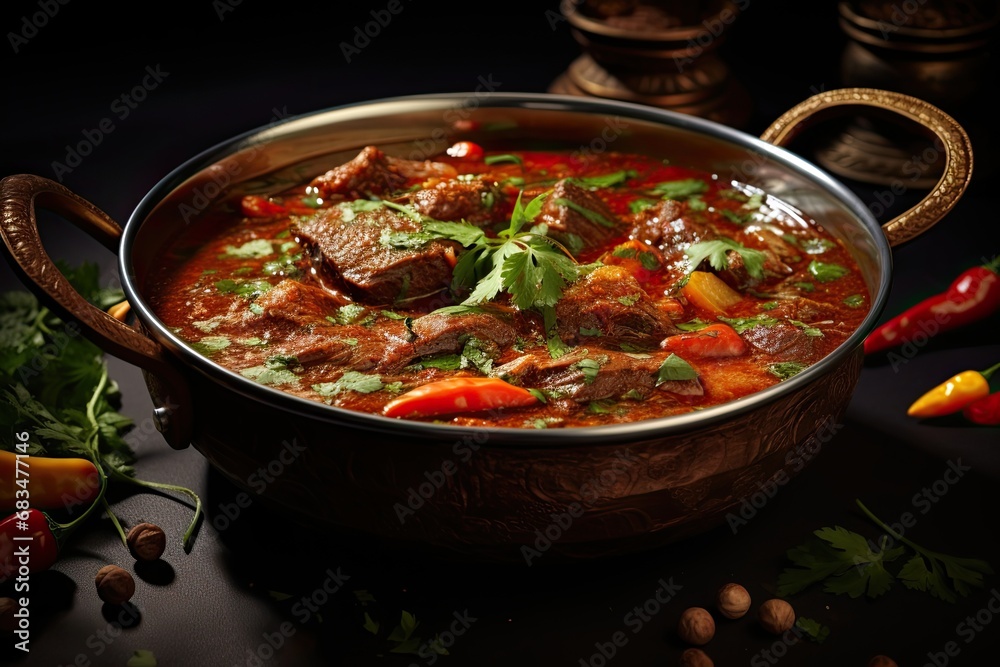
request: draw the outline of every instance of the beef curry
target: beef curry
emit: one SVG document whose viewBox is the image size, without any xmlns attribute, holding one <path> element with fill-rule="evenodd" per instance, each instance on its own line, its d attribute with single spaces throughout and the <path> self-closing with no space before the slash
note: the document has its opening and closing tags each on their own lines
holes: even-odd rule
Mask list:
<svg viewBox="0 0 1000 667">
<path fill-rule="evenodd" d="M 197 351 L 249 380 L 342 408 L 393 417 L 470 425 L 539 428 L 593 426 L 673 415 L 736 400 L 794 376 L 832 351 L 854 332 L 869 311 L 870 298 L 856 264 L 844 245 L 808 216 L 761 190 L 644 155 L 611 153 L 592 155 L 539 151 L 487 152 L 474 143 L 462 142 L 428 161 L 398 159 L 373 146 L 297 187 L 270 196 L 248 195 L 205 216 L 197 231 L 168 248 L 151 285 L 151 306 L 162 322 Z"/>
</svg>

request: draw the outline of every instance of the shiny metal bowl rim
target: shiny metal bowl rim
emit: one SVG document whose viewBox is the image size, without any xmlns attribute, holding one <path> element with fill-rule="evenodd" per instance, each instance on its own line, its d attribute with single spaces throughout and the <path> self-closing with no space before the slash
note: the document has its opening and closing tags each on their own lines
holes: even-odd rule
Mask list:
<svg viewBox="0 0 1000 667">
<path fill-rule="evenodd" d="M 455 440 L 474 433 L 487 436 L 489 445 L 559 447 L 568 444 L 605 444 L 662 438 L 712 425 L 764 406 L 822 378 L 857 350 L 878 320 L 887 300 L 891 282 L 892 259 L 889 245 L 880 226 L 867 206 L 845 185 L 818 166 L 793 153 L 741 131 L 707 119 L 628 102 L 542 93 L 493 93 L 482 106 L 493 108 L 537 108 L 557 111 L 614 114 L 672 126 L 715 137 L 759 153 L 809 179 L 838 198 L 873 235 L 878 251 L 879 288 L 872 298 L 869 313 L 849 338 L 819 361 L 793 377 L 742 398 L 687 413 L 612 425 L 544 429 L 468 426 L 398 419 L 333 406 L 260 384 L 215 363 L 192 348 L 163 324 L 142 297 L 131 259 L 138 231 L 148 215 L 175 187 L 200 170 L 243 148 L 280 139 L 284 128 L 304 119 L 324 125 L 336 122 L 339 114 L 356 112 L 359 108 L 388 105 L 402 112 L 413 104 L 440 103 L 443 109 L 468 97 L 468 93 L 458 92 L 388 97 L 346 104 L 293 116 L 243 133 L 212 146 L 179 165 L 151 188 L 132 212 L 124 228 L 118 261 L 123 290 L 140 320 L 161 344 L 199 373 L 255 401 L 277 406 L 291 414 L 366 430 L 437 440 Z"/>
</svg>

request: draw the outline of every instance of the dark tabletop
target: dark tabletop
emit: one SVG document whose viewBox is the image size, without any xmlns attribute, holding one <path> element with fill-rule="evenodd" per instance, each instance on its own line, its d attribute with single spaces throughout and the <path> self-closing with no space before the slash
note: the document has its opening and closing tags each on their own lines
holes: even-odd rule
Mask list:
<svg viewBox="0 0 1000 667">
<path fill-rule="evenodd" d="M 788 550 L 822 526 L 840 525 L 874 538 L 879 531 L 856 509 L 856 497 L 889 522 L 909 512 L 917 519 L 906 535 L 927 548 L 999 563 L 1000 431 L 955 420 L 917 421 L 905 417 L 906 407 L 919 393 L 961 370 L 986 368 L 1000 361 L 997 314 L 967 330 L 939 335 L 899 363 L 868 359 L 841 430 L 815 454 L 808 467 L 754 511 L 744 525 L 725 526 L 682 543 L 628 557 L 569 565 L 526 567 L 457 563 L 294 527 L 284 515 L 253 502 L 225 523 L 239 492 L 192 449 L 173 451 L 148 427 L 152 404 L 138 368 L 108 356 L 110 375 L 123 388 L 123 412 L 142 426 L 131 437 L 141 478 L 189 486 L 201 494 L 208 514 L 188 555 L 173 536 L 160 566 L 136 571 L 138 586 L 132 615 L 104 607 L 93 591 L 93 574 L 107 562 L 135 568 L 106 518 L 80 532 L 52 570 L 32 578 L 31 653 L 23 656 L 4 638 L 0 660 L 33 665 L 123 665 L 138 648 L 153 651 L 160 665 L 641 665 L 676 664 L 683 647 L 672 633 L 678 616 L 688 606 L 710 606 L 714 591 L 729 580 L 744 584 L 757 602 L 772 596 Z M 339 45 L 388 3 L 332 3 L 324 10 L 225 0 L 180 7 L 18 1 L 5 4 L 4 85 L 0 174 L 29 173 L 55 178 L 123 223 L 144 194 L 172 168 L 211 145 L 284 116 L 392 95 L 472 91 L 485 76 L 507 92 L 543 92 L 580 52 L 554 2 L 472 5 L 460 14 L 403 0 L 400 12 L 348 63 Z M 798 613 L 830 628 L 826 642 L 784 641 L 764 634 L 748 619 L 723 623 L 707 649 L 718 665 L 864 665 L 876 652 L 893 656 L 900 665 L 990 665 L 1000 641 L 1000 581 L 988 575 L 985 586 L 951 604 L 897 584 L 882 598 L 854 599 L 813 588 L 790 598 Z M 833 3 L 796 3 L 791 14 L 780 2 L 750 4 L 732 31 L 722 53 L 752 98 L 751 119 L 743 129 L 756 135 L 784 110 L 817 91 L 842 86 L 839 64 L 844 42 Z M 895 281 L 882 319 L 945 287 L 962 270 L 994 256 L 1000 246 L 990 180 L 992 154 L 977 151 L 977 178 L 953 212 L 923 236 L 893 251 Z M 362 628 L 361 605 L 392 626 L 406 609 L 421 622 L 416 635 L 448 639 L 449 656 L 394 655 Z M 151 520 L 178 537 L 190 518 L 190 507 L 159 495 L 113 493 L 113 509 L 128 523 Z M 42 230 L 53 257 L 100 262 L 109 283 L 116 274 L 116 257 L 60 220 L 52 219 Z M 53 166 L 106 117 L 114 121 L 90 154 L 68 172 Z M 125 112 L 116 99 L 142 82 L 150 70 L 159 73 L 143 99 Z M 883 221 L 919 201 L 925 192 L 908 188 L 879 216 Z M 885 187 L 847 182 L 866 204 L 877 202 Z M 993 141 L 980 117 L 969 116 L 975 147 Z M 675 584 L 670 602 L 652 604 L 661 581 Z M 22 288 L 6 265 L 0 262 L 0 287 Z M 46 4 L 52 17 L 36 18 Z"/>
</svg>

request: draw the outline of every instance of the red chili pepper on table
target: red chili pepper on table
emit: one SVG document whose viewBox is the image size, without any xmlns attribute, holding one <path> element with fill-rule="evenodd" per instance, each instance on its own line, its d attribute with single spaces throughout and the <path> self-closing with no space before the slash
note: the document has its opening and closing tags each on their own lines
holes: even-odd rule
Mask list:
<svg viewBox="0 0 1000 667">
<path fill-rule="evenodd" d="M 55 523 L 46 513 L 36 509 L 30 509 L 10 515 L 0 523 L 0 583 L 16 577 L 24 572 L 33 573 L 47 570 L 56 562 L 61 545 L 72 526 Z"/>
<path fill-rule="evenodd" d="M 946 291 L 927 298 L 876 328 L 864 341 L 865 354 L 871 354 L 892 348 L 913 340 L 919 334 L 928 337 L 959 328 L 983 319 L 1000 310 L 1000 257 L 986 264 L 965 270 L 954 280 Z"/>
<path fill-rule="evenodd" d="M 963 410 L 963 416 L 968 420 L 976 424 L 983 425 L 1000 425 L 1000 391 L 997 391 L 976 400 L 966 406 Z"/>
</svg>

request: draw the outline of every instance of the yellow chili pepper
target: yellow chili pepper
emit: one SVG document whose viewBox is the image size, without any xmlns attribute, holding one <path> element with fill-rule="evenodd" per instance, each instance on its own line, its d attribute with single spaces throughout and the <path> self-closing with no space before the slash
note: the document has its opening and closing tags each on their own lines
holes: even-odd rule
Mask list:
<svg viewBox="0 0 1000 667">
<path fill-rule="evenodd" d="M 927 392 L 915 401 L 909 408 L 907 412 L 908 416 L 921 418 L 942 416 L 952 414 L 960 411 L 968 404 L 990 393 L 989 378 L 1000 366 L 998 364 L 984 371 L 964 371 L 954 376 Z"/>
</svg>

